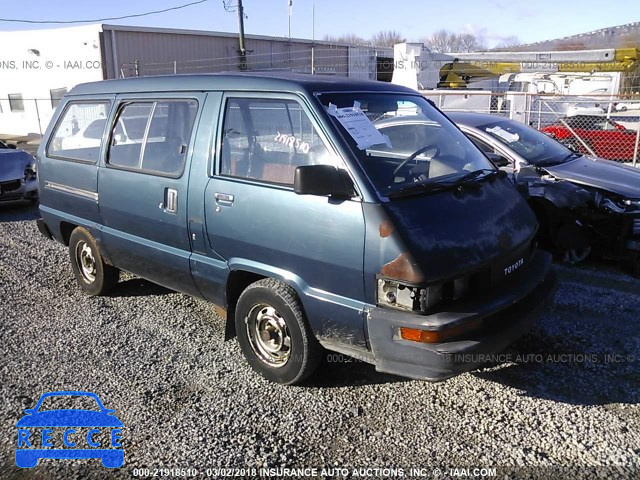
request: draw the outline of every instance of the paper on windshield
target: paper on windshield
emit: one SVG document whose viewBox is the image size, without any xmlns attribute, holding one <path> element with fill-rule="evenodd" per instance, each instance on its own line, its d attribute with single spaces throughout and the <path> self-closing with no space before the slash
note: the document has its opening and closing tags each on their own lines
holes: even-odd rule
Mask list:
<svg viewBox="0 0 640 480">
<path fill-rule="evenodd" d="M 328 113 L 335 117 L 356 142 L 359 149 L 364 150 L 374 145 L 385 144 L 390 148 L 392 147 L 389 138 L 378 131 L 370 120 L 360 108 L 360 104 L 356 101 L 352 107 L 337 108 L 334 104 L 330 103 L 328 109 Z"/>
<path fill-rule="evenodd" d="M 501 138 L 507 142 L 510 143 L 518 141 L 520 137 L 517 133 L 511 133 L 505 130 L 499 126 L 494 126 L 496 127 L 487 128 L 486 131 L 496 136 Z"/>
</svg>

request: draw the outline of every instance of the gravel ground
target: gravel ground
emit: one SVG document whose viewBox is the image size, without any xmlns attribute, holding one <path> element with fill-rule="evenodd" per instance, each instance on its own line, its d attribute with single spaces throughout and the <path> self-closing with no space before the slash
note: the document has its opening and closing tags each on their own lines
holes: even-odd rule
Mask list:
<svg viewBox="0 0 640 480">
<path fill-rule="evenodd" d="M 323 468 L 349 469 L 325 471 L 325 477 L 355 477 L 357 473 L 373 478 L 410 476 L 409 468 L 420 468 L 424 478 L 474 477 L 470 467 L 496 468 L 497 478 L 640 478 L 640 338 L 640 282 L 604 264 L 589 263 L 579 268 L 556 266 L 561 280 L 554 307 L 543 317 L 537 329 L 510 349 L 512 360 L 434 384 L 376 373 L 372 366 L 329 355 L 320 372 L 303 387 L 284 387 L 268 383 L 247 367 L 236 341 L 222 342 L 224 326 L 211 305 L 127 275 L 110 297 L 90 298 L 82 294 L 73 277 L 65 247 L 40 236 L 34 221 L 37 209 L 5 207 L 0 210 L 0 419 L 0 478 L 132 478 L 139 468 L 197 468 L 199 478 L 243 471 L 221 472 L 214 468 L 316 468 L 319 477 Z M 17 418 L 45 392 L 57 390 L 95 391 L 123 423 L 124 468 L 106 471 L 97 460 L 41 460 L 36 469 L 18 469 L 14 463 Z"/>
</svg>

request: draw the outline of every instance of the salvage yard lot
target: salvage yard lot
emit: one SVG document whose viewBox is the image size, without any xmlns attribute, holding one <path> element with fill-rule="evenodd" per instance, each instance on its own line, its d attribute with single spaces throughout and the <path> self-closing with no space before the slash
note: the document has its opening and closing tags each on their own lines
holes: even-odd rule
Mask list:
<svg viewBox="0 0 640 480">
<path fill-rule="evenodd" d="M 512 361 L 433 384 L 377 373 L 372 366 L 332 353 L 318 373 L 304 387 L 284 387 L 262 379 L 247 366 L 236 341 L 222 342 L 224 326 L 211 305 L 127 275 L 109 297 L 91 298 L 81 292 L 72 274 L 66 248 L 41 236 L 36 227 L 37 209 L 3 207 L 0 211 L 0 375 L 0 478 L 132 478 L 134 467 L 198 468 L 201 479 L 207 467 L 327 467 L 408 468 L 495 467 L 500 478 L 593 478 L 589 468 L 612 478 L 640 478 L 640 281 L 617 271 L 613 266 L 592 262 L 573 268 L 555 265 L 561 280 L 554 307 L 545 314 L 534 331 L 510 349 Z M 107 472 L 97 460 L 78 461 L 42 460 L 33 470 L 19 470 L 14 463 L 17 419 L 46 391 L 79 390 L 95 392 L 123 423 L 124 468 Z"/>
</svg>

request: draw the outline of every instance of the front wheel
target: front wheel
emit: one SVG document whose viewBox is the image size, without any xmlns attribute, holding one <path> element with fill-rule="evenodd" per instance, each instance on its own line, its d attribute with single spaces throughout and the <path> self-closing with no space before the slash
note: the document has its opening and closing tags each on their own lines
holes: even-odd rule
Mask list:
<svg viewBox="0 0 640 480">
<path fill-rule="evenodd" d="M 554 241 L 557 252 L 559 253 L 564 263 L 572 264 L 576 264 L 581 262 L 587 258 L 592 250 L 590 238 L 587 230 L 576 221 L 568 221 L 568 222 L 558 225 L 553 229 Z"/>
<path fill-rule="evenodd" d="M 240 346 L 250 366 L 264 377 L 274 382 L 289 385 L 300 383 L 316 369 L 321 359 L 322 349 L 307 323 L 301 304 L 293 288 L 277 280 L 268 278 L 257 281 L 244 290 L 237 303 L 235 317 L 236 330 Z"/>
<path fill-rule="evenodd" d="M 95 240 L 88 230 L 82 227 L 77 227 L 73 231 L 70 237 L 69 244 L 69 251 L 72 268 L 78 282 L 81 288 L 90 295 L 94 296 L 106 294 L 113 288 L 118 281 L 119 275 L 119 270 L 105 263 L 98 246 Z"/>
</svg>

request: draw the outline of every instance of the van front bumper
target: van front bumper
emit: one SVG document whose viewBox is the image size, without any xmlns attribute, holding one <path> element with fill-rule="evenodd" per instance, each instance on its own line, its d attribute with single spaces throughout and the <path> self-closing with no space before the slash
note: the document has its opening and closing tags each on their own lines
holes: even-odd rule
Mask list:
<svg viewBox="0 0 640 480">
<path fill-rule="evenodd" d="M 376 307 L 370 310 L 367 319 L 370 346 L 375 362 L 376 370 L 422 380 L 440 381 L 473 369 L 487 362 L 491 355 L 502 351 L 529 330 L 553 298 L 557 282 L 555 273 L 551 268 L 551 255 L 546 252 L 537 251 L 532 258 L 528 269 L 522 273 L 517 282 L 502 285 L 495 294 L 455 304 L 445 312 L 439 312 L 432 315 L 421 315 L 401 312 L 387 308 Z M 400 327 L 443 330 L 449 327 L 482 319 L 481 328 L 463 338 L 439 343 L 423 343 L 401 339 L 398 333 Z"/>
</svg>

